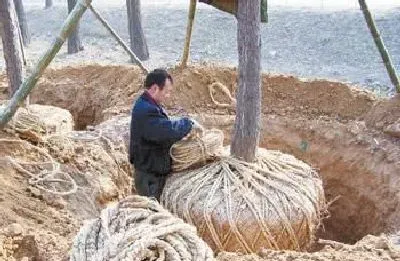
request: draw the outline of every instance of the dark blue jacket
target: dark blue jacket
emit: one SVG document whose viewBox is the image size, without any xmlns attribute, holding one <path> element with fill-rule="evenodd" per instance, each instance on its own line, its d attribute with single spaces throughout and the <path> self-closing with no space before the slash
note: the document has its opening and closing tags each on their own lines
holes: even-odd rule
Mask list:
<svg viewBox="0 0 400 261">
<path fill-rule="evenodd" d="M 189 118 L 185 117 L 175 120 L 169 119 L 164 109 L 155 102 L 146 91 L 137 100 L 132 110 L 131 128 L 130 137 L 130 162 L 134 165 L 135 169 L 144 172 L 151 173 L 162 176 L 171 172 L 171 164 L 170 149 L 173 144 L 183 138 L 191 131 L 192 123 Z"/>
</svg>

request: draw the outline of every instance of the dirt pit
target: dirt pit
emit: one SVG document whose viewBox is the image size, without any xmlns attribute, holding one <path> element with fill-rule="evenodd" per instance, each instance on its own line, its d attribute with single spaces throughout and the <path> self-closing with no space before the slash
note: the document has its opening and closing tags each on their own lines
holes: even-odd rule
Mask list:
<svg viewBox="0 0 400 261">
<path fill-rule="evenodd" d="M 400 116 L 400 98 L 382 99 L 344 84 L 322 80 L 302 80 L 292 77 L 277 75 L 264 75 L 262 79 L 263 107 L 261 147 L 280 150 L 294 155 L 315 167 L 319 172 L 323 180 L 327 199 L 332 201 L 329 209 L 330 217 L 324 220 L 318 236 L 325 239 L 354 244 L 366 235 L 393 234 L 400 230 L 400 140 L 396 131 L 386 131 L 390 128 L 395 130 Z M 123 126 L 118 128 L 127 140 L 126 132 L 129 122 L 129 110 L 133 101 L 140 92 L 144 77 L 136 67 L 108 66 L 93 65 L 82 67 L 68 67 L 61 69 L 48 69 L 31 96 L 31 103 L 51 105 L 67 109 L 71 112 L 75 120 L 75 128 L 83 130 L 89 125 L 96 125 L 118 114 Z M 229 145 L 235 112 L 234 108 L 221 108 L 213 103 L 209 94 L 208 85 L 218 81 L 226 86 L 235 95 L 237 74 L 234 68 L 208 67 L 197 66 L 184 69 L 171 69 L 175 84 L 175 91 L 170 102 L 166 105 L 171 114 L 190 115 L 197 118 L 207 127 L 217 127 L 225 132 L 225 143 Z M 215 92 L 215 98 L 221 102 L 228 102 L 225 96 Z"/>
</svg>

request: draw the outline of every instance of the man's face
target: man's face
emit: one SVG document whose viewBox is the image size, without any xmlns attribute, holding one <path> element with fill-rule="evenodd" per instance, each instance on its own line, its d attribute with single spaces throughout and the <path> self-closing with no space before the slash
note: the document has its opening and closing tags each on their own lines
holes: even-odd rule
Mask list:
<svg viewBox="0 0 400 261">
<path fill-rule="evenodd" d="M 165 102 L 170 97 L 172 92 L 173 86 L 170 80 L 168 79 L 167 78 L 163 89 L 161 89 L 158 85 L 156 88 L 153 98 L 156 102 L 161 103 Z"/>
</svg>

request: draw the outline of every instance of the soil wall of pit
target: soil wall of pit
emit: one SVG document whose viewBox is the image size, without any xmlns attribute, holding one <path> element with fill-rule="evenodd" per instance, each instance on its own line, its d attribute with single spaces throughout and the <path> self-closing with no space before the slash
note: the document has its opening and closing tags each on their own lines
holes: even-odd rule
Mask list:
<svg viewBox="0 0 400 261">
<path fill-rule="evenodd" d="M 388 127 L 397 125 L 400 117 L 400 98 L 378 99 L 369 93 L 355 89 L 345 84 L 323 80 L 304 81 L 293 77 L 274 75 L 262 75 L 262 108 L 263 116 L 262 125 L 261 146 L 269 149 L 278 149 L 294 155 L 315 167 L 323 178 L 327 199 L 333 201 L 329 209 L 332 216 L 324 221 L 324 229 L 320 231 L 321 237 L 346 242 L 355 242 L 367 234 L 378 234 L 382 232 L 392 232 L 400 229 L 400 142 L 396 132 L 388 132 Z M 32 103 L 48 104 L 68 109 L 74 115 L 76 128 L 83 129 L 88 125 L 98 124 L 113 114 L 128 113 L 133 101 L 141 90 L 144 77 L 136 67 L 100 66 L 95 65 L 77 68 L 67 68 L 56 70 L 48 70 L 31 96 Z M 235 108 L 221 108 L 212 103 L 207 86 L 215 82 L 220 82 L 227 86 L 230 91 L 235 95 L 237 74 L 234 68 L 208 67 L 191 67 L 184 70 L 170 69 L 176 85 L 172 99 L 166 106 L 174 114 L 194 114 L 208 127 L 216 127 L 224 130 L 228 145 L 234 120 Z M 228 102 L 225 96 L 215 92 L 216 99 L 221 102 Z"/>
</svg>

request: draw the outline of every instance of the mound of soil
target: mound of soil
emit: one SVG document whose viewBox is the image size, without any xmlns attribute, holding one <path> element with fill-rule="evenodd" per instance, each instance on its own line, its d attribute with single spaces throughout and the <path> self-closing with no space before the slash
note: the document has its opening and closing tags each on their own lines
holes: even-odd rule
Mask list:
<svg viewBox="0 0 400 261">
<path fill-rule="evenodd" d="M 134 99 L 141 90 L 144 77 L 140 70 L 133 66 L 108 66 L 93 65 L 81 67 L 68 67 L 61 69 L 48 69 L 31 96 L 31 103 L 46 104 L 68 109 L 74 117 L 76 129 L 83 129 L 88 125 L 97 124 L 104 120 L 103 111 L 112 107 L 130 107 Z M 376 100 L 374 96 L 367 92 L 352 88 L 348 85 L 342 83 L 319 80 L 315 81 L 303 81 L 293 77 L 264 74 L 262 80 L 263 114 L 271 113 L 281 115 L 301 115 L 310 118 L 317 118 L 321 115 L 335 117 L 339 120 L 364 119 L 366 113 L 370 111 Z M 196 66 L 183 69 L 176 68 L 170 70 L 174 78 L 175 88 L 173 97 L 166 105 L 170 110 L 174 110 L 184 113 L 233 114 L 234 110 L 220 108 L 213 103 L 209 94 L 208 85 L 215 82 L 220 82 L 227 86 L 230 91 L 235 95 L 237 74 L 234 68 Z M 225 97 L 217 93 L 215 99 L 221 102 L 227 101 Z"/>
</svg>

